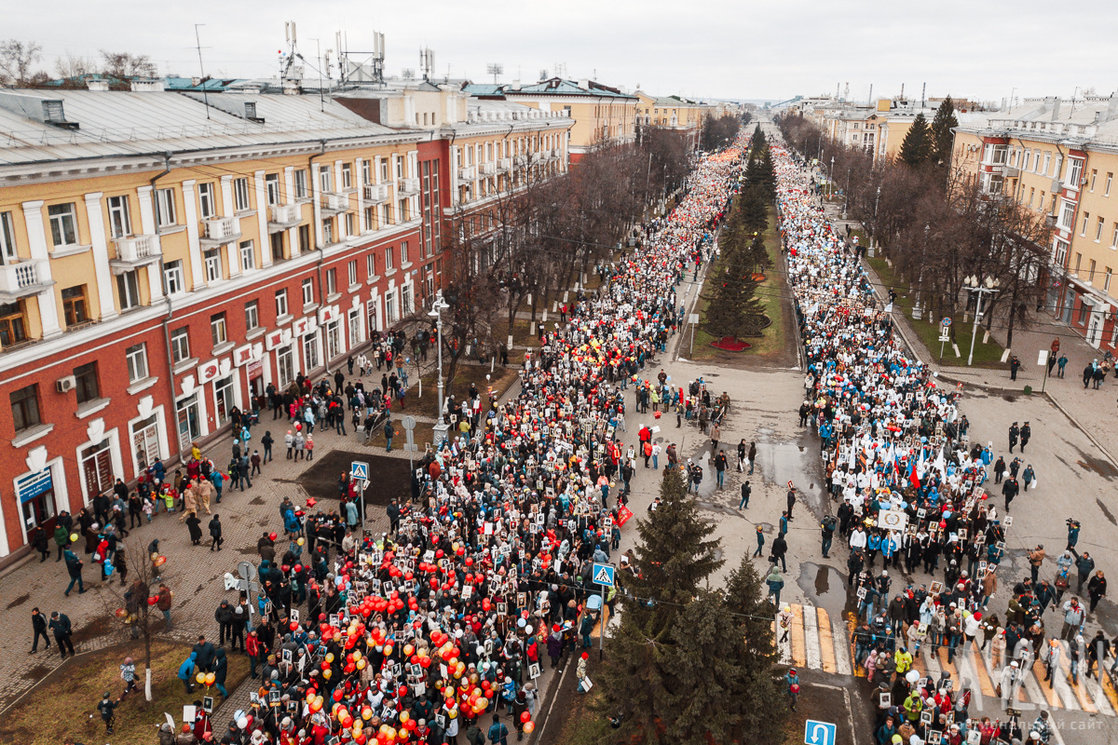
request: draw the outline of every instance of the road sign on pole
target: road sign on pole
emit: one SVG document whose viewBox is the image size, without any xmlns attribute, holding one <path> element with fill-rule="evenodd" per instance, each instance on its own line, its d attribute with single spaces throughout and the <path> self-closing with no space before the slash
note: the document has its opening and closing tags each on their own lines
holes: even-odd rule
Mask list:
<svg viewBox="0 0 1118 745">
<path fill-rule="evenodd" d="M 369 476 L 369 466 L 368 462 L 354 461 L 351 464 L 351 477 L 360 480 L 368 480 Z"/>
<path fill-rule="evenodd" d="M 613 587 L 615 583 L 615 571 L 614 567 L 607 564 L 594 563 L 592 572 L 593 582 L 605 587 Z"/>
<path fill-rule="evenodd" d="M 812 720 L 805 721 L 805 728 L 804 741 L 805 745 L 835 745 L 837 727 L 835 723 Z"/>
</svg>

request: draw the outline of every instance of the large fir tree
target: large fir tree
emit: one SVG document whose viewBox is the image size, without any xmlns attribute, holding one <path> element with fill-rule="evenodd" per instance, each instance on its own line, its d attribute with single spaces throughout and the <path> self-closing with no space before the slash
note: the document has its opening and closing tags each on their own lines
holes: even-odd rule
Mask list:
<svg viewBox="0 0 1118 745">
<path fill-rule="evenodd" d="M 595 705 L 601 714 L 619 717 L 623 723 L 615 741 L 668 745 L 702 745 L 776 741 L 787 711 L 774 675 L 771 612 L 763 606 L 760 580 L 747 561 L 731 574 L 726 589 L 713 591 L 702 586 L 722 562 L 717 556 L 718 542 L 709 538 L 712 523 L 700 516 L 678 469 L 667 469 L 661 487 L 661 506 L 639 524 L 640 543 L 635 552 L 635 576 L 622 572 L 621 623 L 607 645 L 607 659 L 597 675 L 600 693 Z"/>
<path fill-rule="evenodd" d="M 953 140 L 953 128 L 958 126 L 952 99 L 949 95 L 939 106 L 929 128 L 930 154 L 931 161 L 937 166 L 944 167 L 950 163 Z"/>
<path fill-rule="evenodd" d="M 915 118 L 902 143 L 899 155 L 902 161 L 911 167 L 919 166 L 926 161 L 930 153 L 931 145 L 927 123 L 925 118 L 921 112 Z"/>
</svg>

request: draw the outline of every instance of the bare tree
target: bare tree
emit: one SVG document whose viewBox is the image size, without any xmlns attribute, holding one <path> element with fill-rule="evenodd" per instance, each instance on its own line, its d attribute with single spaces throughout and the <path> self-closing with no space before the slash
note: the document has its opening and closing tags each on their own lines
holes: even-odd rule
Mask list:
<svg viewBox="0 0 1118 745">
<path fill-rule="evenodd" d="M 66 54 L 68 55 L 58 57 L 55 62 L 55 69 L 56 73 L 60 78 L 67 79 L 79 78 L 95 71 L 95 66 L 93 62 L 87 58 Z"/>
<path fill-rule="evenodd" d="M 152 701 L 151 680 L 152 676 L 151 649 L 152 640 L 156 633 L 155 625 L 160 615 L 156 605 L 159 589 L 157 583 L 161 581 L 157 564 L 166 559 L 156 554 L 150 556 L 130 548 L 125 553 L 124 561 L 130 581 L 123 584 L 112 581 L 115 575 L 103 584 L 108 591 L 100 596 L 108 612 L 127 630 L 132 639 L 142 638 L 144 645 L 145 683 L 145 700 Z M 115 576 L 120 576 L 120 567 L 118 561 Z"/>
<path fill-rule="evenodd" d="M 32 67 L 41 57 L 41 47 L 37 42 L 31 41 L 27 42 L 19 40 L 13 38 L 0 42 L 0 83 L 16 87 L 27 87 L 45 79 L 45 73 L 32 71 Z"/>
<path fill-rule="evenodd" d="M 141 55 L 124 52 L 115 52 L 102 49 L 100 53 L 102 60 L 102 73 L 106 75 L 121 79 L 125 79 L 133 77 L 156 77 L 158 73 L 156 66 L 147 55 Z"/>
</svg>

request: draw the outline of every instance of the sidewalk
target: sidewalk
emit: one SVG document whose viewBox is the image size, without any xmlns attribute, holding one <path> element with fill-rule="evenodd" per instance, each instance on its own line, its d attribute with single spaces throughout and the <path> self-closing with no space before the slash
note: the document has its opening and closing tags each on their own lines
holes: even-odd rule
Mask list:
<svg viewBox="0 0 1118 745">
<path fill-rule="evenodd" d="M 1118 469 L 1118 448 L 1110 444 L 1106 434 L 1118 411 L 1114 397 L 1118 394 L 1118 382 L 1110 376 L 1098 390 L 1082 387 L 1082 370 L 1094 360 L 1102 360 L 1103 353 L 1090 345 L 1067 325 L 1058 322 L 1045 312 L 1037 315 L 1028 329 L 1015 328 L 1012 353 L 1017 355 L 1022 364 L 1015 380 L 1011 380 L 1008 363 L 998 368 L 972 367 L 938 363 L 938 351 L 929 350 L 914 331 L 908 318 L 895 311 L 893 317 L 901 334 L 919 359 L 945 381 L 973 386 L 1004 395 L 1023 394 L 1026 386 L 1030 386 L 1033 394 L 1043 394 L 1081 429 L 1107 459 Z M 1068 357 L 1064 378 L 1056 377 L 1057 368 L 1053 368 L 1053 376 L 1045 378 L 1046 367 L 1037 364 L 1039 352 L 1050 350 L 1053 339 L 1060 339 L 1060 352 Z M 838 231 L 846 225 L 862 228 L 855 220 L 843 220 L 839 205 L 827 204 L 825 211 Z M 880 285 L 880 279 L 868 263 L 862 262 L 872 279 Z M 990 334 L 1004 346 L 1003 330 L 999 329 Z"/>
</svg>

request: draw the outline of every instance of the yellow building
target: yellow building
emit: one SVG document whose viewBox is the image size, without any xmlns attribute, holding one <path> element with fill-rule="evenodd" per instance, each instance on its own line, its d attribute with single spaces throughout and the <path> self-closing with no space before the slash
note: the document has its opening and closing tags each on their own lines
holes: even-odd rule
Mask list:
<svg viewBox="0 0 1118 745">
<path fill-rule="evenodd" d="M 698 146 L 704 120 L 708 116 L 712 116 L 718 107 L 686 99 L 679 96 L 654 97 L 638 89 L 634 94 L 637 98 L 636 119 L 638 127 L 659 127 L 684 132 L 692 148 Z"/>
<path fill-rule="evenodd" d="M 1083 335 L 1094 348 L 1118 349 L 1118 326 L 1114 323 L 1118 294 L 1112 275 L 1118 267 L 1118 192 L 1113 183 L 1118 170 L 1118 96 L 1069 101 L 1053 97 L 1026 100 L 1024 104 L 1006 112 L 994 112 L 981 119 L 961 120 L 956 132 L 952 167 L 959 177 L 978 185 L 985 194 L 1009 199 L 1043 216 L 1052 228 L 1047 282 L 1047 310 Z"/>
<path fill-rule="evenodd" d="M 636 136 L 636 114 L 638 99 L 635 95 L 626 94 L 615 88 L 590 80 L 573 81 L 560 78 L 552 78 L 529 85 L 516 84 L 503 86 L 467 85 L 464 90 L 480 98 L 499 98 L 531 107 L 547 113 L 559 113 L 572 119 L 574 123 L 569 132 L 568 152 L 572 163 L 576 163 L 587 151 L 601 144 L 621 144 L 633 142 Z"/>
</svg>

